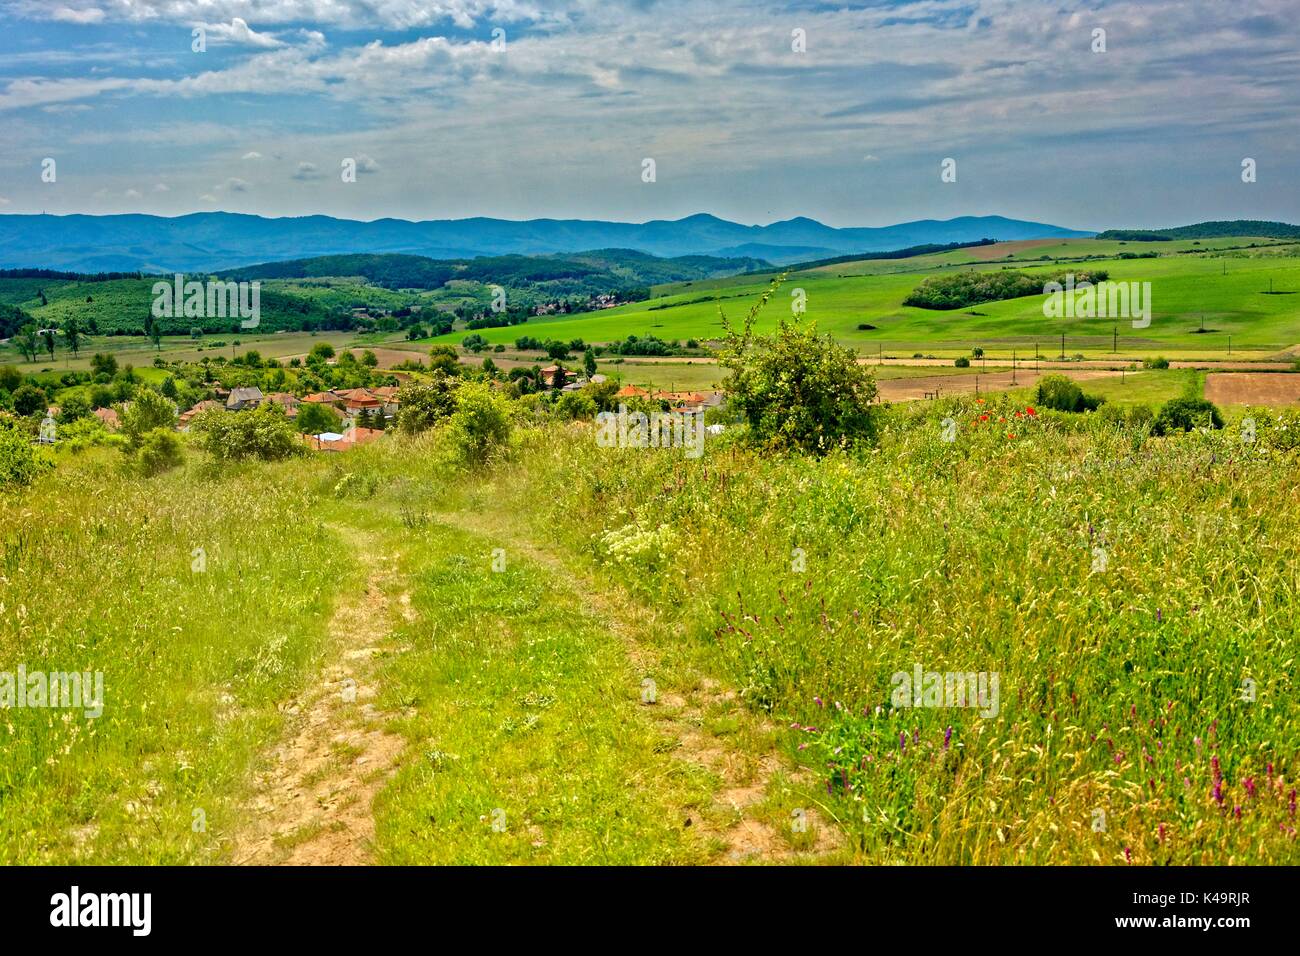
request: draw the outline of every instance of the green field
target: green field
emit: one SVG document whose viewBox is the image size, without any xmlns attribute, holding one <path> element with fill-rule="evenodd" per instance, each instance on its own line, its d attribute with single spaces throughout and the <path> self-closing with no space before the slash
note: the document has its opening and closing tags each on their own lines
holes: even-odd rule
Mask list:
<svg viewBox="0 0 1300 956">
<path fill-rule="evenodd" d="M 219 465 L 190 448 L 181 467 L 149 480 L 125 470 L 116 450 L 55 451 L 56 469 L 0 495 L 1 669 L 102 671 L 102 716 L 29 707 L 5 710 L 0 725 L 0 860 L 6 863 L 489 863 L 1254 864 L 1295 862 L 1293 806 L 1300 732 L 1293 659 L 1300 622 L 1294 573 L 1300 511 L 1276 506 L 1300 495 L 1294 445 L 1277 430 L 1248 445 L 1236 427 L 1164 438 L 1088 416 L 1024 412 L 1016 397 L 950 400 L 883 411 L 878 447 L 819 459 L 758 454 L 729 430 L 694 461 L 676 451 L 598 448 L 589 425 L 523 418 L 489 465 L 465 466 L 442 428 L 413 438 L 397 434 L 343 455 Z M 904 707 L 892 695 L 899 674 L 915 669 L 998 674 L 996 707 Z M 1122 387 L 1144 392 L 1198 373 L 1138 373 Z M 957 423 L 954 442 L 941 439 L 943 418 Z"/>
<path fill-rule="evenodd" d="M 1243 246 L 1245 239 L 1157 243 L 1069 240 L 1041 246 L 1010 242 L 1011 258 L 997 255 L 998 246 L 899 260 L 838 264 L 790 274 L 759 324 L 769 329 L 796 289 L 806 292 L 807 318 L 816 321 L 818 328 L 869 356 L 878 351 L 906 355 L 918 350 L 953 357 L 976 347 L 1007 358 L 1012 349 L 1031 352 L 1036 344 L 1045 356 L 1058 354 L 1064 333 L 1066 355 L 1135 360 L 1161 353 L 1182 357 L 1227 357 L 1230 342 L 1233 357 L 1245 359 L 1266 357 L 1300 344 L 1300 262 L 1293 243 L 1276 248 L 1292 255 L 1263 255 L 1275 249 L 1212 251 L 1221 246 Z M 953 269 L 999 269 L 1009 263 L 1034 275 L 1050 276 L 1067 270 L 1087 256 L 1087 269 L 1106 268 L 1112 281 L 1149 281 L 1152 285 L 1152 322 L 1149 328 L 1133 329 L 1129 322 L 1106 319 L 1045 319 L 1040 296 L 981 304 L 964 310 L 938 311 L 901 306 L 903 299 L 925 277 Z M 768 275 L 665 286 L 666 297 L 574 317 L 535 318 L 527 324 L 527 335 L 605 343 L 633 334 L 671 340 L 715 340 L 722 335 L 719 306 L 737 321 L 767 288 Z M 482 330 L 490 343 L 511 343 L 523 332 L 518 328 Z M 1120 252 L 1161 254 L 1155 259 L 1105 258 Z M 1062 257 L 1060 262 L 1036 262 L 1042 254 Z M 454 333 L 437 341 L 458 342 L 462 334 Z M 1112 350 L 1112 333 L 1118 333 L 1117 352 Z M 874 330 L 858 330 L 858 324 L 873 324 Z"/>
</svg>

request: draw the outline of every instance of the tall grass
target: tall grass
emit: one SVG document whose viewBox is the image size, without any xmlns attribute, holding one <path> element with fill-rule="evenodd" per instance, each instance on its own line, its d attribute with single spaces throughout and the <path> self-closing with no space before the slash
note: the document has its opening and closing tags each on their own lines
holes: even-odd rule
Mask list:
<svg viewBox="0 0 1300 956">
<path fill-rule="evenodd" d="M 788 743 L 818 774 L 823 795 L 866 859 L 878 862 L 1230 863 L 1295 861 L 1295 764 L 1300 731 L 1295 699 L 1300 475 L 1294 455 L 1244 443 L 1236 431 L 1158 439 L 1119 427 L 1073 427 L 1002 400 L 891 412 L 880 448 L 857 456 L 763 460 L 722 438 L 697 462 L 670 451 L 600 449 L 588 433 L 538 434 L 524 444 L 519 464 L 487 499 L 538 515 L 538 528 L 566 527 L 568 539 L 621 585 L 672 614 L 751 703 L 789 726 Z M 977 710 L 893 707 L 891 676 L 920 664 L 926 670 L 1000 674 L 1000 711 L 986 719 Z M 618 529 L 641 543 L 612 557 L 604 542 Z M 956 441 L 943 441 L 943 416 L 957 421 Z"/>
<path fill-rule="evenodd" d="M 103 449 L 69 459 L 30 490 L 0 497 L 0 671 L 103 671 L 103 716 L 89 720 L 82 710 L 23 708 L 0 710 L 0 863 L 62 862 L 167 863 L 223 859 L 254 757 L 281 725 L 279 706 L 291 698 L 315 663 L 333 596 L 356 573 L 315 515 L 319 509 L 300 479 L 309 462 L 208 473 L 196 465 L 147 482 L 125 476 L 114 453 Z"/>
</svg>

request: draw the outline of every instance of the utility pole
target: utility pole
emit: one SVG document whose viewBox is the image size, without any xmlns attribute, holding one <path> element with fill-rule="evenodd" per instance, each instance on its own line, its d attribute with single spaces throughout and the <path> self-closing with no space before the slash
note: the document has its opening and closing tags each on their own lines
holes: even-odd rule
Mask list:
<svg viewBox="0 0 1300 956">
<path fill-rule="evenodd" d="M 1012 383 L 1013 385 L 1017 384 L 1016 369 L 1016 352 L 1013 348 L 1013 372 Z"/>
<path fill-rule="evenodd" d="M 1060 360 L 1064 362 L 1065 356 L 1065 335 L 1066 334 L 1062 333 L 1061 338 L 1061 345 Z"/>
<path fill-rule="evenodd" d="M 1113 328 L 1113 354 L 1117 353 L 1117 323 Z"/>
<path fill-rule="evenodd" d="M 1228 337 L 1228 355 L 1231 355 L 1231 335 L 1229 332 Z"/>
</svg>

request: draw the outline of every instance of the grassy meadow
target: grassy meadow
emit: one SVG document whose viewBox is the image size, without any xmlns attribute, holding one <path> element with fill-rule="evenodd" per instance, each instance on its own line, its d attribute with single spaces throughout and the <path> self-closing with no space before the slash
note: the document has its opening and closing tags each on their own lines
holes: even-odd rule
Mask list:
<svg viewBox="0 0 1300 956">
<path fill-rule="evenodd" d="M 1009 863 L 1294 863 L 1300 714 L 1295 701 L 1300 474 L 1288 434 L 1261 410 L 1258 442 L 1246 443 L 1238 426 L 1165 438 L 1089 416 L 1034 413 L 1013 396 L 947 400 L 885 411 L 878 447 L 820 459 L 758 455 L 727 432 L 693 461 L 679 451 L 598 448 L 591 424 L 518 423 L 508 448 L 484 467 L 458 464 L 434 433 L 278 464 L 214 466 L 193 449 L 179 469 L 149 480 L 125 473 L 112 449 L 66 454 L 30 487 L 1 495 L 0 669 L 103 671 L 103 717 L 34 707 L 0 712 L 0 827 L 3 862 L 235 862 L 258 809 L 256 780 L 276 767 L 275 753 L 314 712 L 302 701 L 342 654 L 330 626 L 342 608 L 373 592 L 376 554 L 392 561 L 382 590 L 408 610 L 365 654 L 376 661 L 367 720 L 395 742 L 390 771 L 374 774 L 372 860 L 385 863 L 691 863 L 712 862 Z M 904 707 L 893 696 L 895 674 L 923 671 L 997 674 L 996 707 Z M 314 822 L 284 839 L 307 844 L 326 824 Z M 357 755 L 340 743 L 318 775 Z M 942 418 L 956 422 L 955 441 L 943 441 Z"/>
<path fill-rule="evenodd" d="M 1023 355 L 1038 346 L 1044 356 L 1057 356 L 1064 333 L 1067 355 L 1133 361 L 1159 354 L 1190 358 L 1226 358 L 1230 344 L 1233 356 L 1245 360 L 1269 356 L 1300 344 L 1300 247 L 1265 239 L 1254 241 L 1268 248 L 1248 249 L 1246 239 L 1142 243 L 1083 239 L 1033 243 L 1006 243 L 901 260 L 864 260 L 791 272 L 772 307 L 762 316 L 760 327 L 771 328 L 797 288 L 806 294 L 806 318 L 815 320 L 820 330 L 872 357 L 878 351 L 904 357 L 917 350 L 953 358 L 977 346 L 1006 359 L 1015 348 Z M 1125 321 L 1043 317 L 1041 296 L 985 303 L 966 309 L 939 311 L 901 305 L 905 297 L 926 277 L 962 269 L 997 269 L 1012 267 L 1045 277 L 1072 270 L 1105 268 L 1113 281 L 1152 282 L 1152 323 L 1138 330 Z M 577 316 L 542 317 L 529 320 L 527 332 L 537 337 L 605 343 L 633 334 L 671 340 L 712 340 L 722 335 L 719 307 L 738 320 L 769 286 L 770 273 L 657 287 L 655 299 Z M 516 327 L 480 331 L 490 343 L 512 343 L 521 333 Z M 1156 258 L 1116 258 L 1120 254 L 1159 254 Z M 459 343 L 459 332 L 436 340 Z"/>
</svg>

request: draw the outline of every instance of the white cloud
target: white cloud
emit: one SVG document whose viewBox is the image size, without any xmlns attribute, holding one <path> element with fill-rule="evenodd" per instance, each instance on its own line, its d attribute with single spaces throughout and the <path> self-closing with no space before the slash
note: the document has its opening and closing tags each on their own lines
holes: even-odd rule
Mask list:
<svg viewBox="0 0 1300 956">
<path fill-rule="evenodd" d="M 219 43 L 225 42 L 265 48 L 273 48 L 285 46 L 283 41 L 268 33 L 258 33 L 249 27 L 246 21 L 236 16 L 228 23 L 203 24 L 209 39 Z"/>
<path fill-rule="evenodd" d="M 152 191 L 156 193 L 165 193 L 170 191 L 169 187 L 162 182 L 153 184 Z"/>
<path fill-rule="evenodd" d="M 0 206 L 6 206 L 11 204 L 11 200 L 3 196 L 0 196 Z"/>
<path fill-rule="evenodd" d="M 86 7 L 74 8 L 66 6 L 58 6 L 48 12 L 48 18 L 56 21 L 80 24 L 94 24 L 102 22 L 106 15 L 104 10 L 93 7 Z"/>
<path fill-rule="evenodd" d="M 261 153 L 254 151 L 249 151 L 241 157 L 244 160 L 257 160 L 263 158 Z"/>
<path fill-rule="evenodd" d="M 129 188 L 124 193 L 124 198 L 131 199 L 138 199 L 142 198 L 142 194 L 137 190 L 133 188 Z"/>
<path fill-rule="evenodd" d="M 219 201 L 216 197 L 210 194 L 204 194 L 198 197 L 200 201 L 210 204 L 215 204 Z"/>
<path fill-rule="evenodd" d="M 307 180 L 318 179 L 322 175 L 315 164 L 308 162 L 300 162 L 293 174 L 292 178 L 299 180 Z"/>
</svg>

